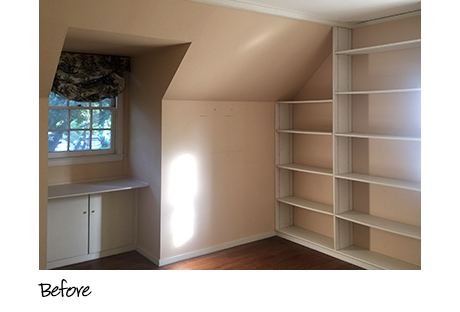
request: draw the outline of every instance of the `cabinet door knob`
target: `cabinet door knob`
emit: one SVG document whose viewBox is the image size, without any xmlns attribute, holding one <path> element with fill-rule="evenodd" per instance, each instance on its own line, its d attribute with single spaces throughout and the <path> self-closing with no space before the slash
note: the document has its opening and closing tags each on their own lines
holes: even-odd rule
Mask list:
<svg viewBox="0 0 460 312">
<path fill-rule="evenodd" d="M 93 213 L 96 211 L 94 210 L 90 211 Z"/>
<path fill-rule="evenodd" d="M 87 212 L 88 211 L 84 211 L 83 214 L 86 214 Z"/>
</svg>

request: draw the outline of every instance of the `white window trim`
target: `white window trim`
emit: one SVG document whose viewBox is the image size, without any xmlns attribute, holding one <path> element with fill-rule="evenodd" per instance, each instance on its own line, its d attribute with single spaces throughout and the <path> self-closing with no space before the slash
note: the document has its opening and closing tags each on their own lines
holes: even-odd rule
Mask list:
<svg viewBox="0 0 460 312">
<path fill-rule="evenodd" d="M 91 155 L 84 156 L 64 157 L 54 158 L 48 157 L 48 167 L 57 166 L 62 166 L 79 164 L 83 164 L 100 163 L 107 162 L 122 161 L 124 157 L 123 150 L 123 108 L 124 96 L 122 92 L 117 98 L 117 111 L 115 120 L 114 121 L 116 126 L 112 128 L 115 133 L 114 152 L 113 154 Z"/>
</svg>

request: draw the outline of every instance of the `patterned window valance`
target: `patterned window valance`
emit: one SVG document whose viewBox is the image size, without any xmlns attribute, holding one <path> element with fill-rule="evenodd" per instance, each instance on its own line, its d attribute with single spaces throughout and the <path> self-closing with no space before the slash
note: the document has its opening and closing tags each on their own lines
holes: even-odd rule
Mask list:
<svg viewBox="0 0 460 312">
<path fill-rule="evenodd" d="M 97 55 L 63 52 L 62 51 L 53 83 L 52 92 L 70 100 L 82 102 L 97 102 L 105 98 L 114 98 L 123 91 L 125 83 L 124 80 L 125 73 L 130 71 L 130 59 L 126 57 Z"/>
</svg>

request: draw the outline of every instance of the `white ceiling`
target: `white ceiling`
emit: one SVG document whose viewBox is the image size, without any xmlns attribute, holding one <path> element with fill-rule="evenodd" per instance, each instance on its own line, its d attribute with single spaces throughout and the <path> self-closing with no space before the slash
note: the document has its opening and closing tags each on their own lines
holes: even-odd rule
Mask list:
<svg viewBox="0 0 460 312">
<path fill-rule="evenodd" d="M 331 24 L 353 24 L 361 22 L 418 10 L 421 9 L 421 0 L 193 0 L 193 1 L 261 12 L 322 23 Z"/>
</svg>

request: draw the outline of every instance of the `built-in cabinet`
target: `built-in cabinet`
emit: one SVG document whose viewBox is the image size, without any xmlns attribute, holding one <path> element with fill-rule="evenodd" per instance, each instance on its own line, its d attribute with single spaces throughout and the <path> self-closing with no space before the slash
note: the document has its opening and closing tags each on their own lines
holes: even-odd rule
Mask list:
<svg viewBox="0 0 460 312">
<path fill-rule="evenodd" d="M 333 36 L 332 78 L 333 92 L 331 98 L 305 101 L 284 101 L 276 103 L 276 227 L 278 235 L 369 269 L 421 269 L 421 195 L 420 56 L 421 39 L 413 39 L 357 48 L 353 48 L 353 30 L 335 26 Z M 315 113 L 320 122 L 315 121 Z"/>
<path fill-rule="evenodd" d="M 122 179 L 50 186 L 48 202 L 47 267 L 49 269 L 110 255 L 135 249 L 135 222 L 137 199 L 137 189 L 148 185 L 143 182 L 131 179 Z"/>
<path fill-rule="evenodd" d="M 68 198 L 52 199 L 48 200 L 48 210 L 47 253 L 47 261 L 50 263 L 61 260 L 80 256 L 88 254 L 88 235 L 89 231 L 88 196 L 79 196 Z"/>
</svg>

